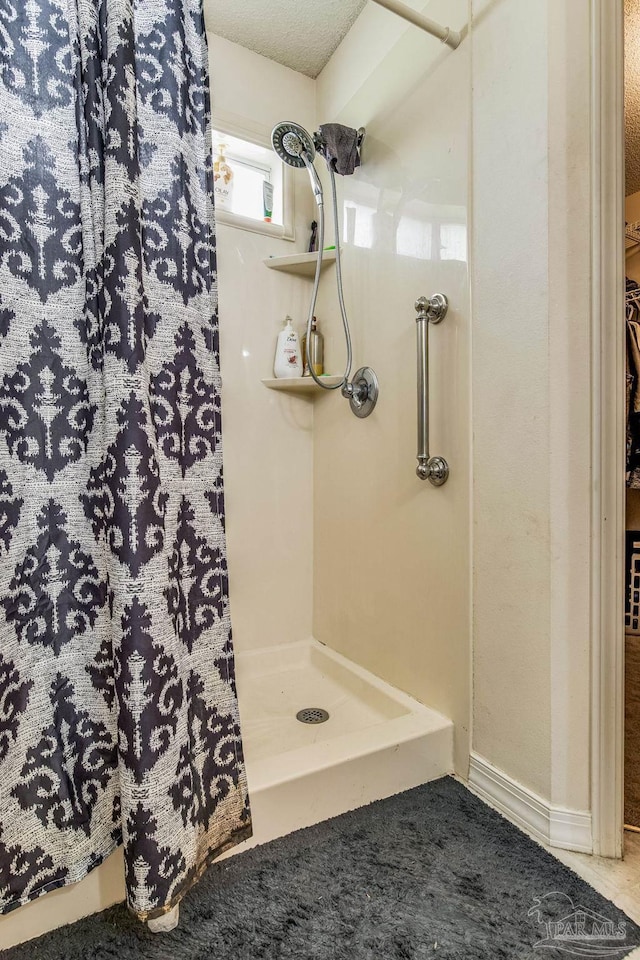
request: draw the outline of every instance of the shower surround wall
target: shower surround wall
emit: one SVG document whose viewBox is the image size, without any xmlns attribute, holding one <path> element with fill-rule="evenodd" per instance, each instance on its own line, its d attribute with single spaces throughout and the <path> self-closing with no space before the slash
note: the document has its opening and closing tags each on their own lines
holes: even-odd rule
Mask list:
<svg viewBox="0 0 640 960">
<path fill-rule="evenodd" d="M 267 269 L 261 261 L 271 256 L 283 256 L 304 248 L 315 209 L 307 178 L 294 175 L 296 244 L 218 223 L 218 251 L 225 477 L 231 605 L 235 646 L 238 651 L 296 641 L 311 636 L 312 580 L 313 440 L 313 406 L 285 394 L 266 390 L 260 379 L 272 376 L 275 342 L 285 316 L 290 314 L 300 329 L 307 315 L 309 282 Z M 310 129 L 315 129 L 315 84 L 312 80 L 226 40 L 209 34 L 214 127 L 228 124 L 269 141 L 271 128 L 284 117 L 293 117 Z"/>
<path fill-rule="evenodd" d="M 454 53 L 386 11 L 369 6 L 318 79 L 318 116 L 367 129 L 362 166 L 352 178 L 338 178 L 343 217 L 345 293 L 353 330 L 355 367 L 372 365 L 380 380 L 380 401 L 370 419 L 354 419 L 346 402 L 337 396 L 316 405 L 314 431 L 314 636 L 455 721 L 455 770 L 466 776 L 469 746 L 470 676 L 470 332 L 467 248 L 470 100 L 470 45 L 466 42 Z M 451 463 L 450 481 L 439 489 L 416 478 L 416 297 L 442 292 L 450 298 L 450 311 L 443 324 L 430 328 L 431 403 L 431 448 Z M 468 22 L 467 0 L 444 0 L 428 5 L 427 15 L 456 29 Z M 327 278 L 317 310 L 323 329 L 338 329 L 336 297 Z M 340 337 L 334 336 L 327 368 L 332 373 L 344 363 Z"/>
</svg>

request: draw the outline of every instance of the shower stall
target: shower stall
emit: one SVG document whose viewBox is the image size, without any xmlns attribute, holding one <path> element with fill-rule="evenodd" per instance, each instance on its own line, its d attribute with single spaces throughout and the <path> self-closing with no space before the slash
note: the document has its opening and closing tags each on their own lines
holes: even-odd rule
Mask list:
<svg viewBox="0 0 640 960">
<path fill-rule="evenodd" d="M 290 643 L 238 653 L 237 661 L 245 751 L 251 778 L 255 832 L 252 843 L 256 844 L 453 771 L 453 721 L 335 650 L 337 637 L 320 643 L 314 636 Z M 337 335 L 334 353 L 341 358 L 346 349 L 347 361 L 344 373 L 328 386 L 309 368 L 318 388 L 329 393 L 340 388 L 359 420 L 374 414 L 378 398 L 378 380 L 371 367 L 361 368 L 350 383 L 353 350 L 344 287 L 355 279 L 347 271 L 352 245 L 341 234 L 342 218 L 338 202 L 350 194 L 351 176 L 336 177 L 320 131 L 312 135 L 296 122 L 277 123 L 272 133 L 273 148 L 286 164 L 307 172 L 319 219 L 319 245 L 305 327 L 308 337 L 319 302 L 338 328 L 342 319 L 345 347 Z M 446 459 L 429 456 L 428 351 L 428 326 L 444 319 L 448 311 L 447 297 L 438 295 L 416 300 L 418 363 L 418 411 L 411 401 L 406 412 L 407 423 L 417 419 L 418 445 L 417 477 L 440 487 L 449 477 Z M 335 231 L 336 283 L 322 272 L 325 237 L 324 188 L 315 163 L 329 182 Z M 367 161 L 361 166 L 365 129 L 342 127 L 338 139 L 348 141 L 348 151 L 357 143 L 359 175 L 354 178 L 354 192 L 357 197 L 367 174 Z M 361 482 L 357 465 L 334 463 L 334 470 L 358 488 Z M 407 383 L 411 383 L 414 350 L 411 338 L 410 312 L 407 308 L 405 339 L 407 346 Z M 366 563 L 357 544 L 345 551 L 351 564 Z M 371 580 L 367 602 L 377 609 L 376 584 Z M 363 306 L 356 303 L 351 313 L 364 325 Z M 340 246 L 344 242 L 347 270 L 343 281 Z M 406 215 L 401 207 L 395 211 L 400 225 Z M 331 504 L 325 505 L 325 521 L 330 524 Z M 375 163 L 378 144 L 373 143 L 370 158 Z M 330 395 L 323 402 L 341 407 Z M 420 225 L 425 234 L 432 225 L 427 221 Z M 332 595 L 326 595 L 327 608 L 333 608 Z M 331 470 L 333 452 L 326 452 Z M 343 552 L 338 539 L 335 554 Z M 365 311 L 369 316 L 374 312 L 371 304 Z M 410 461 L 404 464 L 410 477 Z M 387 384 L 392 393 L 397 384 Z M 402 630 L 402 614 L 397 625 Z"/>
<path fill-rule="evenodd" d="M 277 151 L 294 169 L 297 251 L 304 250 L 311 220 L 318 219 L 318 201 L 325 202 L 327 221 L 325 245 L 334 243 L 330 176 L 317 148 L 312 132 L 328 119 L 362 132 L 361 165 L 352 176 L 335 177 L 344 305 L 333 263 L 305 277 L 265 268 L 262 262 L 292 253 L 289 244 L 219 228 L 221 331 L 230 576 L 240 707 L 256 843 L 452 771 L 467 776 L 470 691 L 469 452 L 469 283 L 467 249 L 470 59 L 464 44 L 454 53 L 413 29 L 388 38 L 375 69 L 366 55 L 373 36 L 365 22 L 352 30 L 349 59 L 340 49 L 314 84 L 300 77 L 294 92 L 272 64 L 269 110 L 252 118 L 273 132 Z M 314 312 L 326 337 L 325 371 L 334 376 L 335 390 L 267 390 L 259 381 L 269 373 L 279 321 L 289 312 L 302 335 Z M 421 437 L 450 467 L 449 479 L 439 488 L 416 477 L 417 391 L 416 320 L 446 312 L 444 301 L 431 299 L 437 290 L 447 296 L 446 322 L 429 325 L 429 401 Z M 381 387 L 376 407 L 366 419 L 355 418 L 340 396 L 346 357 L 342 306 L 348 315 L 354 369 L 370 363 Z M 213 38 L 213 86 L 229 72 L 232 50 Z M 466 22 L 465 2 L 448 8 L 453 27 Z M 226 98 L 218 106 L 220 125 L 225 122 Z M 248 502 L 256 504 L 250 524 L 244 512 Z M 425 297 L 423 314 L 416 315 L 416 301 Z M 262 69 L 247 58 L 241 69 Z M 300 722 L 305 709 L 314 723 Z"/>
</svg>

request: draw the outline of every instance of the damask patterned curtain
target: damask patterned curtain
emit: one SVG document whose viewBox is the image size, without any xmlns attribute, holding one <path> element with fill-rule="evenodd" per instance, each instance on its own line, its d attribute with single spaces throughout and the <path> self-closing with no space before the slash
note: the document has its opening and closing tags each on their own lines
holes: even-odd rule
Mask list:
<svg viewBox="0 0 640 960">
<path fill-rule="evenodd" d="M 142 918 L 155 918 L 176 904 L 213 857 L 251 835 L 231 645 L 225 546 L 207 53 L 200 0 L 0 0 L 0 911 L 6 912 L 55 888 L 77 881 L 123 843 L 129 906 Z"/>
</svg>

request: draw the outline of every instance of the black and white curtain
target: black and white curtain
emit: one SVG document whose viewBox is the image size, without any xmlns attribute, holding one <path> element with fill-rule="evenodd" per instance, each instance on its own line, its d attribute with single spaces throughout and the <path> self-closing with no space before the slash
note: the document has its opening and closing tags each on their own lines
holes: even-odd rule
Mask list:
<svg viewBox="0 0 640 960">
<path fill-rule="evenodd" d="M 123 843 L 129 906 L 143 919 L 157 917 L 174 905 L 214 857 L 251 834 L 231 645 L 225 543 L 207 50 L 200 0 L 0 0 L 0 913 L 81 878 Z"/>
</svg>

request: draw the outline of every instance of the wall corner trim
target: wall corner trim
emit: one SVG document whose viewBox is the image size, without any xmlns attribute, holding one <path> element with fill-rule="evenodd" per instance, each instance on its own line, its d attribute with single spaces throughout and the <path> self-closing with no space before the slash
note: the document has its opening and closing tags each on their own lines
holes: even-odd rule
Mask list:
<svg viewBox="0 0 640 960">
<path fill-rule="evenodd" d="M 553 805 L 510 777 L 477 754 L 471 753 L 468 786 L 473 792 L 517 826 L 545 845 L 591 854 L 593 848 L 591 812 L 579 811 Z"/>
</svg>

